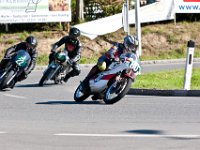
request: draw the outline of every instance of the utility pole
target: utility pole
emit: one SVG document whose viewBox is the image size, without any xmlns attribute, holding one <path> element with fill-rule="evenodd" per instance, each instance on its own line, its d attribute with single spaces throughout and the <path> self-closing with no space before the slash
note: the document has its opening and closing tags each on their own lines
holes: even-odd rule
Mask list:
<svg viewBox="0 0 200 150">
<path fill-rule="evenodd" d="M 126 0 L 124 4 L 123 5 L 122 15 L 124 16 L 122 16 L 123 22 L 123 26 L 124 30 L 128 36 L 130 34 L 129 23 L 129 0 Z"/>
<path fill-rule="evenodd" d="M 75 18 L 77 23 L 78 22 L 81 20 L 84 20 L 84 1 L 82 0 L 76 0 L 76 18 Z"/>
<path fill-rule="evenodd" d="M 7 33 L 9 29 L 8 27 L 8 24 L 5 24 L 5 29 Z"/>
<path fill-rule="evenodd" d="M 138 53 L 140 57 L 142 53 L 141 46 L 141 24 L 140 17 L 141 19 L 140 14 L 140 0 L 135 0 L 135 25 L 136 35 L 138 39 L 139 42 Z"/>
<path fill-rule="evenodd" d="M 126 22 L 127 35 L 131 34 L 130 33 L 129 24 L 129 0 L 126 0 L 125 7 L 126 7 L 125 12 L 126 10 L 125 14 L 126 12 L 126 20 L 127 24 Z"/>
</svg>

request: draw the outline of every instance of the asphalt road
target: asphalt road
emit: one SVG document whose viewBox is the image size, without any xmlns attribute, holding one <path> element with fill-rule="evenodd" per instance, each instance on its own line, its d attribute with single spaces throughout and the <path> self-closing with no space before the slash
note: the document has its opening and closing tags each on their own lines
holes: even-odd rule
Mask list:
<svg viewBox="0 0 200 150">
<path fill-rule="evenodd" d="M 38 87 L 38 82 L 42 75 L 42 71 L 35 71 L 29 76 L 27 80 L 18 83 L 14 89 L 0 92 L 0 149 L 3 150 L 78 150 L 121 150 L 123 149 L 130 150 L 136 149 L 137 150 L 196 150 L 200 149 L 200 108 L 199 97 L 177 97 L 141 96 L 127 95 L 120 101 L 113 105 L 106 105 L 101 101 L 93 101 L 89 99 L 82 103 L 75 103 L 73 99 L 73 92 L 84 77 L 90 68 L 84 68 L 80 76 L 72 78 L 68 83 L 61 85 L 53 85 L 52 82 L 43 87 Z M 164 65 L 146 65 L 142 66 L 144 72 L 174 69 L 185 66 L 181 64 Z M 199 67 L 199 63 L 195 66 Z"/>
</svg>

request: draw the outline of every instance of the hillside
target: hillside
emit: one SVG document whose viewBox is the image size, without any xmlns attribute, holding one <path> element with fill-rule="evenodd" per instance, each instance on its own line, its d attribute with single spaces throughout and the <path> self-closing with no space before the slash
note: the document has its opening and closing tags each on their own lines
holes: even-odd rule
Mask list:
<svg viewBox="0 0 200 150">
<path fill-rule="evenodd" d="M 152 24 L 147 24 L 142 26 L 142 55 L 141 60 L 152 59 L 160 59 L 177 58 L 184 57 L 186 51 L 187 41 L 192 40 L 196 41 L 195 53 L 195 57 L 200 57 L 200 37 L 199 33 L 200 29 L 200 22 L 180 22 L 175 25 L 174 22 L 170 22 L 166 23 Z M 24 40 L 27 35 L 31 34 L 37 37 L 39 42 L 38 44 L 39 56 L 43 56 L 49 54 L 51 45 L 62 37 L 62 36 L 67 35 L 67 32 L 61 31 L 49 31 L 35 32 L 35 31 L 30 33 L 26 32 L 20 33 L 0 33 L 0 51 L 1 55 L 6 48 L 23 40 Z M 82 36 L 80 39 L 83 45 L 82 56 L 87 59 L 96 59 L 99 55 L 107 50 L 111 45 L 115 41 L 122 42 L 125 34 L 122 28 L 116 32 L 99 37 L 93 40 L 87 38 Z M 131 34 L 134 34 L 135 28 L 131 26 Z"/>
</svg>

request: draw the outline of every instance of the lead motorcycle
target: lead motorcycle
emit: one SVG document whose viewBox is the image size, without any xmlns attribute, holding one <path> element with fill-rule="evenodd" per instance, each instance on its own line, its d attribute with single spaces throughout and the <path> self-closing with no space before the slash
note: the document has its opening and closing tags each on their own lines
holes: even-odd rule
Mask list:
<svg viewBox="0 0 200 150">
<path fill-rule="evenodd" d="M 55 54 L 55 60 L 50 63 L 47 68 L 44 72 L 42 77 L 39 82 L 39 86 L 43 86 L 48 80 L 53 80 L 55 84 L 62 83 L 63 80 L 67 73 L 69 73 L 72 67 L 71 67 L 72 65 L 69 60 L 68 54 L 67 51 L 60 51 L 56 53 Z"/>
<path fill-rule="evenodd" d="M 80 84 L 77 88 L 74 94 L 74 100 L 77 102 L 81 102 L 88 98 L 88 97 L 92 95 L 92 99 L 94 100 L 99 99 L 103 99 L 103 101 L 107 104 L 112 104 L 117 102 L 123 98 L 126 95 L 130 88 L 136 77 L 140 72 L 141 67 L 140 69 L 139 61 L 138 57 L 135 54 L 131 53 L 126 53 L 121 55 L 120 60 L 119 62 L 114 62 L 109 66 L 107 70 L 99 73 L 97 75 L 90 79 L 89 84 L 90 90 L 85 90 L 83 85 L 81 82 Z"/>
<path fill-rule="evenodd" d="M 30 57 L 29 53 L 24 50 L 19 50 L 12 56 L 8 58 L 3 58 L 5 59 L 9 59 L 9 62 L 4 70 L 0 75 L 0 88 L 1 90 L 7 88 L 13 88 L 16 83 L 18 80 L 18 78 L 26 68 L 27 68 L 31 61 L 31 57 Z"/>
</svg>

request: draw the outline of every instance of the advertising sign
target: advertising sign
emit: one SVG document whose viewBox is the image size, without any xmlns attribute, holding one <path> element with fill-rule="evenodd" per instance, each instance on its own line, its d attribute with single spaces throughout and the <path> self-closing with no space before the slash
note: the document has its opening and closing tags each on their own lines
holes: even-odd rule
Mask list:
<svg viewBox="0 0 200 150">
<path fill-rule="evenodd" d="M 175 6 L 175 12 L 178 13 L 200 13 L 200 0 L 174 0 Z"/>
<path fill-rule="evenodd" d="M 71 1 L 69 0 L 0 0 L 0 23 L 28 23 L 57 22 L 70 22 L 71 20 Z"/>
</svg>

